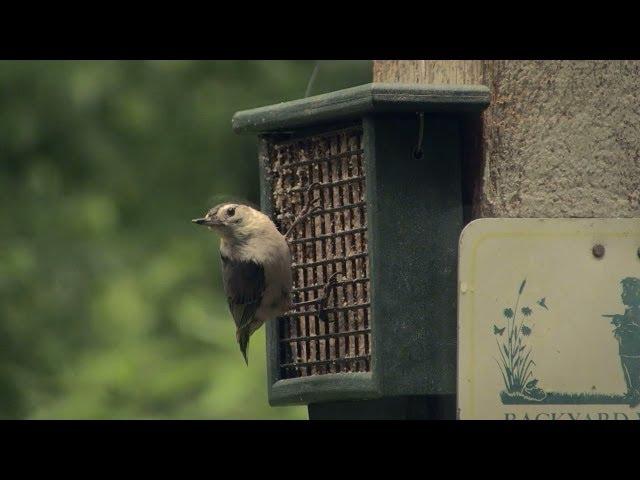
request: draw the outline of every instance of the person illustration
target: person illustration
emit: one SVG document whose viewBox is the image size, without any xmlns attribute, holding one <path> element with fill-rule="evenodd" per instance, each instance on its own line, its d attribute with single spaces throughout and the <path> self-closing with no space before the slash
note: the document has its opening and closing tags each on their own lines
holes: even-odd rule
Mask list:
<svg viewBox="0 0 640 480">
<path fill-rule="evenodd" d="M 608 315 L 603 315 L 611 319 L 614 326 L 614 334 L 619 344 L 619 353 L 627 389 L 627 399 L 631 407 L 637 407 L 640 403 L 640 278 L 628 277 L 621 281 L 622 290 L 621 299 L 626 308 L 624 314 Z"/>
</svg>

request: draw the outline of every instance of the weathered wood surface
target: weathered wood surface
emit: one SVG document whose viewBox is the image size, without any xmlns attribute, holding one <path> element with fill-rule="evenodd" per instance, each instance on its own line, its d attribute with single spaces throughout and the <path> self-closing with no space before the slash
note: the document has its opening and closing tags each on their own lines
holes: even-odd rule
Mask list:
<svg viewBox="0 0 640 480">
<path fill-rule="evenodd" d="M 519 217 L 634 217 L 640 215 L 640 61 L 546 61 L 541 60 L 459 61 L 374 61 L 374 82 L 436 83 L 447 84 L 482 84 L 491 88 L 491 105 L 483 114 L 482 145 L 476 155 L 478 190 L 475 194 L 474 216 Z"/>
<path fill-rule="evenodd" d="M 410 61 L 394 60 L 392 61 L 375 61 L 373 69 L 374 82 L 390 82 L 432 84 L 485 84 L 485 70 L 488 66 L 488 62 L 474 60 L 456 61 L 436 61 L 430 60 Z"/>
</svg>

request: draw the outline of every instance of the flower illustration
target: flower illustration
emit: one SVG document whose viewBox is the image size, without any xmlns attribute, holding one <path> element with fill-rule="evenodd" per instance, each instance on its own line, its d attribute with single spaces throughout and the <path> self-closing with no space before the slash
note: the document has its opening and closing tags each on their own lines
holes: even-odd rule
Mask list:
<svg viewBox="0 0 640 480">
<path fill-rule="evenodd" d="M 530 305 L 521 306 L 520 301 L 525 292 L 526 278 L 520 284 L 513 306 L 502 310 L 504 325 L 493 324 L 493 334 L 497 344 L 499 357 L 495 357 L 506 389 L 501 393 L 510 398 L 524 398 L 530 401 L 540 402 L 546 398 L 546 394 L 542 388 L 538 387 L 538 381 L 534 376 L 534 364 L 532 346 L 527 343 L 533 327 L 533 310 Z M 547 309 L 544 298 L 536 302 L 543 308 Z"/>
</svg>

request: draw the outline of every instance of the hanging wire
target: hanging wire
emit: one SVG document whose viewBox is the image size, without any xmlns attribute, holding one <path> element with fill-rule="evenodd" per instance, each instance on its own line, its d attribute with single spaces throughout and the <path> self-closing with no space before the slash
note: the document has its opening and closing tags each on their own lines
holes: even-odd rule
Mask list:
<svg viewBox="0 0 640 480">
<path fill-rule="evenodd" d="M 423 111 L 418 113 L 419 120 L 419 124 L 418 139 L 417 144 L 413 151 L 414 159 L 421 159 L 424 153 L 422 148 L 424 129 L 424 115 Z"/>
<path fill-rule="evenodd" d="M 318 71 L 320 63 L 319 59 L 318 61 L 315 62 L 315 65 L 310 77 L 305 93 L 304 98 L 308 97 L 310 93 Z"/>
</svg>

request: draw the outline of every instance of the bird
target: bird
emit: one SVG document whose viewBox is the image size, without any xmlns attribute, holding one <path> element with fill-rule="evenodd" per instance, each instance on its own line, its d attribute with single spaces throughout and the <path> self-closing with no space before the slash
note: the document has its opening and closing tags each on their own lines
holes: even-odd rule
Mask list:
<svg viewBox="0 0 640 480">
<path fill-rule="evenodd" d="M 193 219 L 193 223 L 204 226 L 218 234 L 220 238 L 219 250 L 221 261 L 223 287 L 231 314 L 236 324 L 236 338 L 245 361 L 248 366 L 247 351 L 251 335 L 264 323 L 286 313 L 291 308 L 292 274 L 292 263 L 290 250 L 286 239 L 267 215 L 249 205 L 240 203 L 221 203 L 206 211 L 205 217 Z"/>
<path fill-rule="evenodd" d="M 494 325 L 494 334 L 502 336 L 506 328 L 506 327 L 501 328 L 501 329 Z"/>
</svg>

